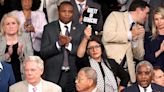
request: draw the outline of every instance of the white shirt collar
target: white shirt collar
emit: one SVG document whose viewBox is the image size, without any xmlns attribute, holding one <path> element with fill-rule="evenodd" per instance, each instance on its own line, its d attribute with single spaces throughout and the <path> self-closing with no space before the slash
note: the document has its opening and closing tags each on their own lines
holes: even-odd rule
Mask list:
<svg viewBox="0 0 164 92">
<path fill-rule="evenodd" d="M 134 22 L 136 23 L 132 18 L 131 14 L 129 12 L 128 16 L 130 25 Z"/>
<path fill-rule="evenodd" d="M 42 90 L 43 86 L 42 88 L 42 78 L 41 81 L 35 86 L 37 90 L 35 91 L 38 92 L 42 92 L 43 88 Z M 28 84 L 28 92 L 33 92 L 33 90 L 34 86 L 30 84 Z"/>
<path fill-rule="evenodd" d="M 97 87 L 95 87 L 92 91 L 92 92 L 96 92 L 97 91 Z"/>
<path fill-rule="evenodd" d="M 80 2 L 77 0 L 75 0 L 76 4 L 82 4 L 86 5 L 86 0 L 82 1 L 84 2 Z"/>
<path fill-rule="evenodd" d="M 70 33 L 72 22 L 72 21 L 66 24 L 65 24 L 59 20 L 59 23 L 62 34 L 65 34 L 65 30 L 67 29 L 65 27 L 67 24 L 68 30 Z"/>
<path fill-rule="evenodd" d="M 4 70 L 3 69 L 3 67 L 1 61 L 0 63 L 0 69 Z"/>
<path fill-rule="evenodd" d="M 146 88 L 146 92 L 152 92 L 151 84 Z M 144 88 L 139 85 L 138 84 L 140 92 L 144 92 Z"/>
</svg>

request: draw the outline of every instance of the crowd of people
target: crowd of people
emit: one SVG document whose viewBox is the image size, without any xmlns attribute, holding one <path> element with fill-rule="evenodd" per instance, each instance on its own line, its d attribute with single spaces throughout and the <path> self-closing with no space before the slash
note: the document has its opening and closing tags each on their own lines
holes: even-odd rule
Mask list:
<svg viewBox="0 0 164 92">
<path fill-rule="evenodd" d="M 111 0 L 102 2 L 98 0 L 20 0 L 12 4 L 18 5 L 12 7 L 9 2 L 15 2 L 12 0 L 0 0 L 0 7 L 2 10 L 0 16 L 1 20 L 0 25 L 0 91 L 5 92 L 17 92 L 21 90 L 23 92 L 133 92 L 164 92 L 164 0 L 159 0 L 155 3 L 151 0 Z M 152 7 L 152 5 L 156 5 L 159 7 Z M 9 9 L 5 6 L 10 5 Z"/>
</svg>

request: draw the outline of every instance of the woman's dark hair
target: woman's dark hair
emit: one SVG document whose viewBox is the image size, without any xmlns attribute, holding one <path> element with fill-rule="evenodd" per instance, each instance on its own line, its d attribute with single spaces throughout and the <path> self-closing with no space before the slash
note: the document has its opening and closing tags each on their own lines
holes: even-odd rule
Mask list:
<svg viewBox="0 0 164 92">
<path fill-rule="evenodd" d="M 31 10 L 34 11 L 38 9 L 39 9 L 41 2 L 41 0 L 32 0 L 32 5 Z M 23 10 L 22 5 L 21 8 L 18 10 Z M 21 5 L 21 1 L 23 0 L 20 0 L 20 3 Z"/>
<path fill-rule="evenodd" d="M 89 42 L 94 41 L 100 44 L 102 52 L 102 55 L 101 55 L 103 59 L 106 59 L 107 57 L 106 53 L 105 48 L 101 40 L 101 37 L 103 36 L 97 35 L 92 35 L 90 39 L 88 40 L 87 47 L 89 43 Z"/>
</svg>

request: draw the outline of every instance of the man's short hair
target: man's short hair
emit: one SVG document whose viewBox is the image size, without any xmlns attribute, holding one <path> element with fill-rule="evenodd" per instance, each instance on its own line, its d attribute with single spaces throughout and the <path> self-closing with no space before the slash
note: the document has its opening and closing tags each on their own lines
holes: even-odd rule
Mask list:
<svg viewBox="0 0 164 92">
<path fill-rule="evenodd" d="M 147 66 L 153 73 L 153 67 L 151 63 L 147 61 L 144 60 L 144 61 L 139 62 L 136 67 L 136 73 L 138 73 L 138 71 L 140 67 L 140 66 L 144 65 L 148 65 Z"/>
<path fill-rule="evenodd" d="M 42 59 L 38 56 L 29 56 L 26 58 L 25 59 L 23 63 L 23 67 L 25 67 L 26 62 L 36 62 L 38 66 L 40 69 L 44 69 L 44 63 Z"/>
<path fill-rule="evenodd" d="M 129 11 L 134 11 L 138 8 L 140 8 L 144 9 L 146 7 L 150 7 L 148 3 L 142 0 L 136 0 L 132 2 L 129 8 Z"/>
<path fill-rule="evenodd" d="M 92 79 L 95 84 L 97 84 L 97 75 L 96 70 L 92 69 L 94 68 L 88 67 L 83 67 L 85 68 L 81 68 L 80 71 L 84 71 L 86 75 L 87 78 Z"/>
<path fill-rule="evenodd" d="M 58 7 L 58 10 L 60 10 L 60 9 L 63 5 L 67 5 L 66 4 L 71 6 L 74 7 L 72 3 L 69 1 L 63 1 L 63 3 L 62 1 Z"/>
</svg>

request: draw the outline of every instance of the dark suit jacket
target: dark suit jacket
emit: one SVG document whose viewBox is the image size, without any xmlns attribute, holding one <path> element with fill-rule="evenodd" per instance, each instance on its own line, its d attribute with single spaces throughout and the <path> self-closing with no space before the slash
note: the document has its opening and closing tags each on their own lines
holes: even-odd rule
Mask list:
<svg viewBox="0 0 164 92">
<path fill-rule="evenodd" d="M 138 85 L 139 84 L 135 84 L 129 87 L 124 89 L 122 92 L 140 92 Z M 152 83 L 151 85 L 153 92 L 164 92 L 164 87 L 162 87 L 156 84 Z"/>
<path fill-rule="evenodd" d="M 98 16 L 99 14 L 98 21 L 97 25 L 92 25 L 92 29 L 95 31 L 100 31 L 98 32 L 102 31 L 103 25 L 103 18 L 100 5 L 96 3 L 92 2 L 88 0 L 87 1 L 86 3 L 88 7 L 94 8 L 98 9 L 99 13 Z M 76 0 L 70 0 L 74 7 L 74 11 L 73 20 L 77 22 L 78 22 L 80 17 L 80 13 L 79 13 L 77 5 L 75 1 Z"/>
<path fill-rule="evenodd" d="M 59 50 L 56 45 L 56 43 L 58 40 L 58 39 L 60 32 L 60 28 L 59 21 L 55 21 L 48 24 L 44 27 L 44 31 L 42 36 L 41 45 L 41 50 L 40 50 L 42 58 L 44 59 L 45 63 L 45 68 L 44 75 L 45 79 L 55 83 L 58 83 L 61 72 L 61 67 L 63 63 L 63 55 L 64 57 L 63 51 Z M 72 42 L 71 40 L 72 46 L 72 52 L 71 50 L 68 57 L 69 61 L 70 71 L 74 77 L 76 77 L 75 76 L 77 72 L 77 68 L 76 70 L 75 62 L 77 50 L 78 47 L 84 34 L 83 29 L 84 31 L 85 26 L 78 23 L 76 23 L 72 22 L 72 26 L 70 33 L 71 38 L 72 36 Z"/>
<path fill-rule="evenodd" d="M 15 83 L 15 79 L 11 65 L 5 62 L 1 62 L 1 63 L 3 67 L 3 69 L 0 73 L 0 92 L 8 92 L 9 88 L 9 86 Z"/>
<path fill-rule="evenodd" d="M 114 59 L 107 59 L 105 63 L 109 69 L 113 72 L 115 77 L 119 77 L 121 81 L 120 84 L 122 86 L 127 86 L 128 83 L 130 79 L 129 74 L 121 67 L 120 66 L 118 63 L 116 63 Z M 90 67 L 90 65 L 89 60 L 87 55 L 85 54 L 86 55 L 82 58 L 78 58 L 77 61 L 76 65 L 77 63 L 77 69 L 79 70 L 84 67 Z"/>
</svg>

